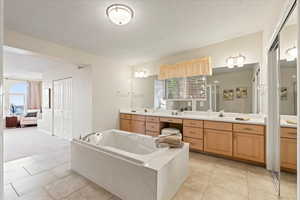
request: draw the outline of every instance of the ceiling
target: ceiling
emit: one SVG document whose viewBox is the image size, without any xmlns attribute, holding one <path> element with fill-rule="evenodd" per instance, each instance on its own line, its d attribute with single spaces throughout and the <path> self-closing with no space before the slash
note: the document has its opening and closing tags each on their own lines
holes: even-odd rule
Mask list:
<svg viewBox="0 0 300 200">
<path fill-rule="evenodd" d="M 128 64 L 134 64 L 148 61 L 185 50 L 196 48 L 210 44 L 250 33 L 261 31 L 268 22 L 270 18 L 275 5 L 280 5 L 281 0 L 146 0 L 119 0 L 117 1 L 109 0 L 5 0 L 5 26 L 10 29 L 23 33 L 71 47 L 76 48 L 111 59 L 116 59 Z M 106 8 L 113 3 L 123 3 L 128 5 L 133 8 L 135 12 L 135 16 L 132 22 L 125 26 L 117 26 L 109 22 L 105 15 Z"/>
<path fill-rule="evenodd" d="M 42 79 L 44 73 L 54 69 L 62 66 L 62 62 L 51 59 L 45 57 L 31 52 L 5 46 L 4 49 L 3 60 L 4 60 L 3 64 L 4 68 L 3 69 L 4 77 L 9 78 L 23 79 L 34 80 L 38 80 Z"/>
</svg>

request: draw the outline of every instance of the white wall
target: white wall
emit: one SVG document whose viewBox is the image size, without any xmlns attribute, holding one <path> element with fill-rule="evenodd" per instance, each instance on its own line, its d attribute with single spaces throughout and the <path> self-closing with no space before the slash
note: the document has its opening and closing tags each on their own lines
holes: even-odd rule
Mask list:
<svg viewBox="0 0 300 200">
<path fill-rule="evenodd" d="M 49 57 L 53 59 L 58 59 L 68 63 L 77 64 L 90 64 L 92 72 L 88 77 L 92 82 L 92 108 L 89 109 L 93 112 L 85 112 L 89 110 L 74 111 L 77 116 L 73 116 L 74 121 L 80 122 L 81 129 L 91 130 L 89 129 L 99 130 L 118 127 L 118 112 L 120 108 L 126 108 L 130 107 L 130 90 L 131 68 L 126 66 L 126 63 L 119 63 L 115 61 L 109 61 L 102 57 L 94 55 L 75 49 L 70 48 L 57 44 L 39 39 L 9 30 L 5 30 L 5 44 L 8 46 L 29 50 Z M 79 91 L 78 94 L 81 99 L 74 99 L 74 102 L 80 105 L 74 105 L 77 109 L 88 104 L 82 104 L 82 101 L 90 101 L 90 97 L 86 97 L 80 94 L 78 87 L 74 89 Z M 87 131 L 78 130 L 78 133 L 74 133 L 74 135 L 82 134 Z M 76 76 L 77 72 L 72 75 Z M 82 76 L 87 77 L 87 74 Z M 91 124 L 86 122 L 92 122 Z"/>
<path fill-rule="evenodd" d="M 92 75 L 92 68 L 90 67 L 79 69 L 74 65 L 68 64 L 61 66 L 61 70 L 46 71 L 43 75 L 43 82 L 44 88 L 51 88 L 52 94 L 52 108 L 53 106 L 53 81 L 56 80 L 72 77 L 72 81 L 72 133 L 73 137 L 77 137 L 82 134 L 92 132 L 92 81 L 90 78 Z M 44 109 L 42 122 L 39 122 L 40 128 L 44 128 L 48 132 L 52 133 L 52 122 L 53 124 L 52 115 L 52 109 Z"/>
</svg>

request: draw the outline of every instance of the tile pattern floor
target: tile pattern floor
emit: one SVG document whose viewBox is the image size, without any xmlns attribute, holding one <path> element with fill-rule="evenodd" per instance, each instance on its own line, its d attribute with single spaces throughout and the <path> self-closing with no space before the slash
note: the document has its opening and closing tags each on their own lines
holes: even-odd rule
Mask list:
<svg viewBox="0 0 300 200">
<path fill-rule="evenodd" d="M 70 170 L 70 150 L 52 153 L 45 155 L 39 155 L 5 163 L 5 200 L 120 200 L 105 190 Z M 172 200 L 269 200 L 278 199 L 275 194 L 271 176 L 266 170 L 262 168 L 233 161 L 217 158 L 196 153 L 190 153 L 190 175 Z M 296 180 L 295 175 L 287 174 L 283 174 L 282 179 L 282 193 L 283 197 L 279 199 L 289 200 L 296 199 Z"/>
</svg>

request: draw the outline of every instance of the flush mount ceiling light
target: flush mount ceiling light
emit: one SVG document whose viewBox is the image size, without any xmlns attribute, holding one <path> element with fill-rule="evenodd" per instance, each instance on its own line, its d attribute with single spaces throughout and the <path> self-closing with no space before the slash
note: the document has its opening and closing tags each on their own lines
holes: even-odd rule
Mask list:
<svg viewBox="0 0 300 200">
<path fill-rule="evenodd" d="M 243 67 L 246 59 L 246 57 L 240 54 L 239 56 L 234 57 L 232 56 L 227 58 L 226 63 L 227 63 L 227 67 L 230 68 L 234 68 L 235 65 L 239 67 Z"/>
<path fill-rule="evenodd" d="M 134 14 L 133 10 L 128 6 L 123 4 L 114 4 L 110 6 L 106 9 L 106 14 L 110 21 L 117 25 L 124 25 L 128 24 L 131 20 L 133 18 Z"/>
<path fill-rule="evenodd" d="M 296 59 L 297 58 L 298 50 L 297 52 L 297 47 L 295 46 L 286 50 L 286 60 L 288 61 L 292 61 Z"/>
</svg>

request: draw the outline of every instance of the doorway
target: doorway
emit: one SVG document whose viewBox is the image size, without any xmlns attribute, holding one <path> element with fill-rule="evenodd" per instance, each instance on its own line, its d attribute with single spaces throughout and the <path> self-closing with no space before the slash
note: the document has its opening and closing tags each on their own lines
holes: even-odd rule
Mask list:
<svg viewBox="0 0 300 200">
<path fill-rule="evenodd" d="M 61 138 L 68 139 L 68 140 L 72 139 L 72 85 L 72 78 L 71 77 L 58 80 L 54 80 L 53 83 L 53 126 L 52 130 L 53 130 L 52 134 Z"/>
</svg>

